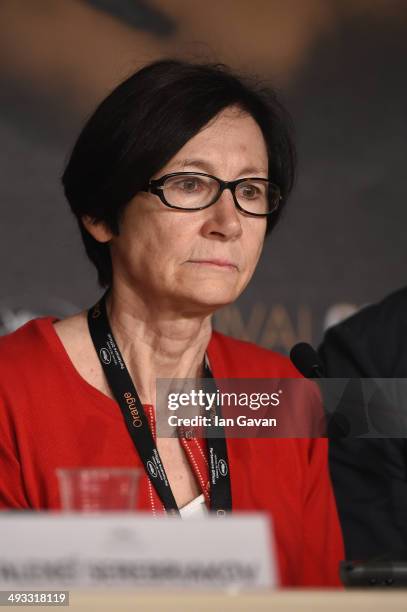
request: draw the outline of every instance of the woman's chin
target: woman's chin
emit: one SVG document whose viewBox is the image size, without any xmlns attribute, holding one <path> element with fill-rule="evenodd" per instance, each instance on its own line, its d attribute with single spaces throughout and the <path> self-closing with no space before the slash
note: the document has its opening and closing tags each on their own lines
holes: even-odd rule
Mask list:
<svg viewBox="0 0 407 612">
<path fill-rule="evenodd" d="M 195 309 L 199 312 L 211 313 L 234 302 L 239 295 L 236 290 L 232 291 L 218 290 L 203 287 L 198 291 L 195 290 L 188 295 L 185 295 L 183 301 L 185 305 L 190 305 L 195 311 Z"/>
</svg>

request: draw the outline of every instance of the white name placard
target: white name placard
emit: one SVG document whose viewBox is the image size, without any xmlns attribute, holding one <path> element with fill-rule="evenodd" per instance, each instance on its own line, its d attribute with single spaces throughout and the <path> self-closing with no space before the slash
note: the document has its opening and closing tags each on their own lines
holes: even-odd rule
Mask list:
<svg viewBox="0 0 407 612">
<path fill-rule="evenodd" d="M 223 518 L 205 517 L 187 521 L 176 518 L 155 518 L 150 515 L 122 513 L 95 514 L 27 513 L 0 513 L 0 591 L 12 588 L 30 588 L 53 589 L 75 587 L 110 587 L 149 588 L 238 589 L 269 588 L 277 585 L 276 567 L 271 550 L 270 524 L 267 517 L 260 515 L 237 515 Z"/>
</svg>

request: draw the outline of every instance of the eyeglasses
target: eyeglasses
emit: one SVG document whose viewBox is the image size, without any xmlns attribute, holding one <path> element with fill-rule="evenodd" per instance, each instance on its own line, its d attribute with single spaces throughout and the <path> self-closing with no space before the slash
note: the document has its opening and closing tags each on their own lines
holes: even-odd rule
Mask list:
<svg viewBox="0 0 407 612">
<path fill-rule="evenodd" d="M 175 172 L 156 179 L 151 179 L 145 190 L 158 196 L 165 205 L 171 208 L 190 211 L 202 210 L 214 204 L 226 188 L 231 191 L 236 207 L 245 214 L 257 217 L 267 216 L 276 211 L 279 205 L 281 198 L 279 187 L 267 179 L 254 177 L 237 179 L 233 181 L 224 181 L 214 176 L 205 173 L 189 172 Z"/>
</svg>

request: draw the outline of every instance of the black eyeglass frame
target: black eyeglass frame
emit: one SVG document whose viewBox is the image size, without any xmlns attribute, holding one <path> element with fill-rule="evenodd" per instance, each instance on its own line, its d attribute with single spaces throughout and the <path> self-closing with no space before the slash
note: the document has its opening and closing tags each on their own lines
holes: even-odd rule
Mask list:
<svg viewBox="0 0 407 612">
<path fill-rule="evenodd" d="M 144 191 L 149 192 L 159 197 L 163 204 L 170 208 L 191 212 L 205 209 L 215 204 L 225 189 L 230 189 L 236 208 L 240 210 L 244 214 L 255 217 L 266 217 L 273 213 L 277 210 L 282 197 L 280 193 L 280 188 L 274 183 L 263 177 L 247 177 L 238 179 L 231 181 L 225 181 L 215 176 L 206 173 L 198 172 L 191 172 L 178 172 L 170 173 L 156 179 L 151 179 L 146 187 Z M 215 197 L 210 202 L 204 206 L 189 208 L 177 206 L 169 203 L 165 198 L 163 189 L 165 181 L 174 176 L 203 176 L 216 180 L 219 186 L 219 190 Z M 250 212 L 241 207 L 237 199 L 235 192 L 237 185 L 250 180 L 254 180 L 266 182 L 277 190 L 278 194 L 278 199 L 274 208 L 266 213 L 256 213 Z"/>
</svg>

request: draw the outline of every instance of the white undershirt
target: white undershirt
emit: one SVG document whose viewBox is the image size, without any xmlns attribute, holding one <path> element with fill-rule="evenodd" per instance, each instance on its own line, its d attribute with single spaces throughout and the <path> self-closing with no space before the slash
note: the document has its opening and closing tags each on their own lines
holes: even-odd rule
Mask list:
<svg viewBox="0 0 407 612">
<path fill-rule="evenodd" d="M 201 517 L 205 516 L 208 512 L 205 503 L 205 499 L 203 493 L 192 500 L 187 504 L 181 508 L 179 510 L 182 519 L 187 519 Z"/>
</svg>

